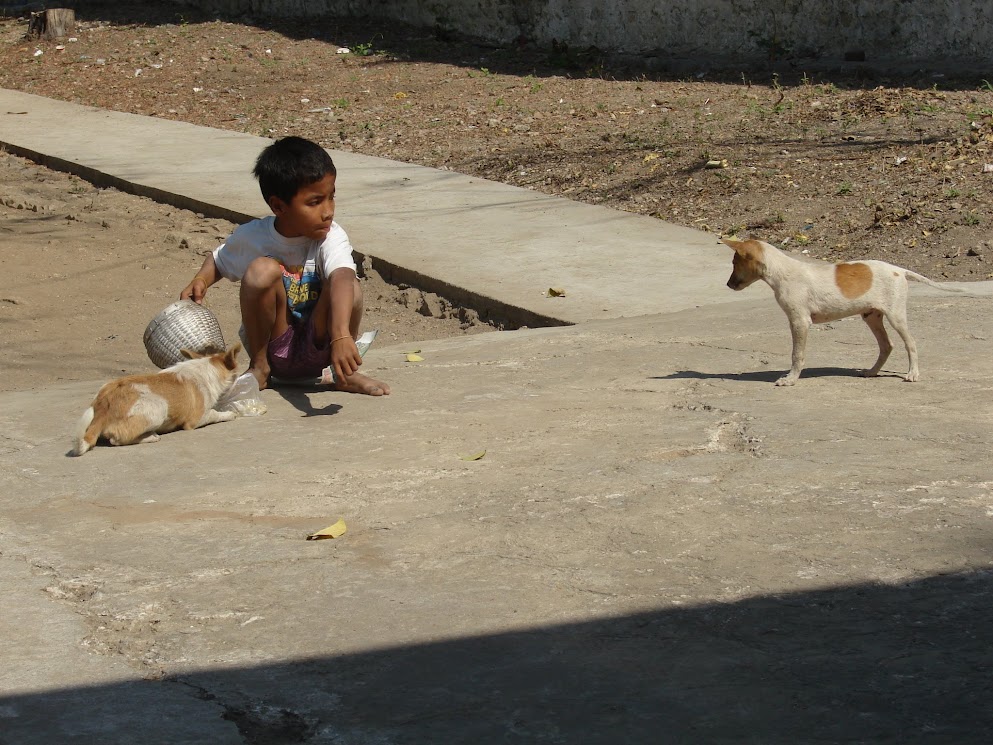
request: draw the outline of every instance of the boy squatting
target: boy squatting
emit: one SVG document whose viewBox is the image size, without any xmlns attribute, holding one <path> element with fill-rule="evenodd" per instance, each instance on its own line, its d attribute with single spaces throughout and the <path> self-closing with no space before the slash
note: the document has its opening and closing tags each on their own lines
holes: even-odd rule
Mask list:
<svg viewBox="0 0 993 745">
<path fill-rule="evenodd" d="M 376 396 L 390 394 L 390 386 L 357 372 L 362 360 L 356 345 L 363 311 L 362 296 L 348 236 L 334 220 L 336 168 L 329 154 L 317 144 L 299 137 L 285 137 L 266 147 L 257 159 L 253 173 L 258 180 L 263 197 L 274 214 L 239 226 L 205 261 L 190 283 L 183 290 L 179 297 L 201 303 L 209 287 L 222 278 L 240 282 L 240 307 L 249 356 L 249 371 L 257 378 L 260 389 L 266 388 L 272 375 L 282 379 L 317 378 L 329 363 L 335 371 L 337 389 Z"/>
</svg>

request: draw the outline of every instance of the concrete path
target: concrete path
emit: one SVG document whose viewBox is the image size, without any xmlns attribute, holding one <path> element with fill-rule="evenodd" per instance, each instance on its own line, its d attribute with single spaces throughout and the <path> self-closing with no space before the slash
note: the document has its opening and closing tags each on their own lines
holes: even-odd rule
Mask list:
<svg viewBox="0 0 993 745">
<path fill-rule="evenodd" d="M 653 279 L 661 290 L 652 314 L 616 276 L 584 284 L 584 262 L 542 237 L 583 300 L 555 312 L 576 326 L 495 333 L 421 343 L 422 364 L 406 363 L 400 347 L 374 346 L 365 359 L 371 373 L 390 381 L 395 394 L 381 400 L 317 390 L 267 391 L 268 414 L 165 437 L 156 444 L 65 457 L 74 421 L 93 393 L 93 384 L 0 395 L 0 744 L 39 743 L 625 743 L 986 742 L 993 722 L 993 505 L 990 283 L 971 285 L 964 295 L 913 286 L 910 320 L 921 351 L 922 382 L 903 383 L 906 356 L 899 345 L 881 378 L 867 381 L 856 373 L 875 357 L 874 342 L 858 318 L 818 327 L 810 334 L 807 371 L 796 388 L 775 388 L 790 353 L 786 321 L 764 286 L 735 295 L 723 288 L 728 256 L 695 264 L 710 238 L 665 243 Z M 497 244 L 535 246 L 516 210 L 538 214 L 577 240 L 593 234 L 576 226 L 610 225 L 609 264 L 651 259 L 647 231 L 667 232 L 659 223 L 494 185 L 369 159 L 367 170 L 339 159 L 363 199 L 339 208 L 363 243 L 403 251 L 371 230 L 401 229 L 405 210 L 424 209 L 419 222 L 465 237 L 475 232 L 468 204 L 478 198 Z M 103 137 L 141 125 L 157 144 L 179 135 L 211 137 L 214 175 L 258 149 L 232 134 L 89 110 Z M 47 102 L 50 149 L 83 136 L 72 106 Z M 547 300 L 522 292 L 532 271 L 526 262 L 489 296 L 539 312 Z M 369 204 L 377 176 L 411 198 L 383 220 Z M 156 178 L 140 149 L 116 148 L 116 178 Z M 306 542 L 305 535 L 342 517 L 349 528 L 340 540 Z M 460 278 L 495 270 L 473 250 L 462 255 Z M 29 129 L 0 114 L 0 140 L 32 140 Z M 582 308 L 593 299 L 622 317 L 599 320 Z M 214 188 L 228 209 L 251 194 L 227 194 L 219 175 Z M 451 284 L 448 256 L 430 267 Z M 434 238 L 440 248 L 460 243 L 447 232 Z M 389 181 L 409 171 L 412 191 Z"/>
</svg>

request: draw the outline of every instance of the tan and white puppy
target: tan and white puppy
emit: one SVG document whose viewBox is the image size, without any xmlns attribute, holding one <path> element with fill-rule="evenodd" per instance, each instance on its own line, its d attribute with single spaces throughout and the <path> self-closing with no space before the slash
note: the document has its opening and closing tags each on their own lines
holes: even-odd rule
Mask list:
<svg viewBox="0 0 993 745">
<path fill-rule="evenodd" d="M 219 412 L 212 409 L 220 396 L 226 392 L 236 378 L 236 360 L 242 345 L 236 344 L 226 351 L 205 355 L 183 350 L 182 354 L 189 358 L 155 374 L 127 376 L 110 382 L 102 387 L 91 405 L 84 413 L 78 423 L 72 455 L 81 455 L 91 449 L 101 437 L 114 446 L 158 441 L 158 434 L 181 429 L 191 429 L 236 418 L 237 414 L 231 411 Z"/>
<path fill-rule="evenodd" d="M 958 293 L 958 288 L 948 288 L 917 273 L 882 261 L 870 260 L 832 264 L 796 259 L 767 243 L 756 240 L 737 241 L 723 240 L 734 250 L 733 269 L 727 285 L 738 292 L 761 278 L 771 287 L 778 303 L 787 315 L 792 335 L 792 363 L 790 372 L 775 382 L 780 386 L 795 385 L 804 364 L 805 345 L 810 324 L 829 322 L 860 313 L 879 345 L 879 355 L 874 365 L 863 374 L 876 377 L 893 349 L 882 320 L 887 319 L 903 340 L 909 357 L 909 368 L 905 381 L 913 382 L 920 379 L 916 344 L 908 329 L 906 309 L 909 279 Z"/>
</svg>

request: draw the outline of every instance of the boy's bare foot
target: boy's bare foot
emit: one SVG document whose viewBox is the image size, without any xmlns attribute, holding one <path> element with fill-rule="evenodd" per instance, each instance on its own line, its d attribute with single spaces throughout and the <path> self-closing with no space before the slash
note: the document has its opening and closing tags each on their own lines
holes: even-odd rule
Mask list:
<svg viewBox="0 0 993 745">
<path fill-rule="evenodd" d="M 264 390 L 268 387 L 268 383 L 270 375 L 270 372 L 268 368 L 262 369 L 254 367 L 249 367 L 247 372 L 252 373 L 258 383 L 259 391 Z"/>
<path fill-rule="evenodd" d="M 389 395 L 391 391 L 388 384 L 373 379 L 360 373 L 356 373 L 342 381 L 335 382 L 335 389 L 341 391 L 354 393 L 358 393 L 375 396 Z"/>
</svg>

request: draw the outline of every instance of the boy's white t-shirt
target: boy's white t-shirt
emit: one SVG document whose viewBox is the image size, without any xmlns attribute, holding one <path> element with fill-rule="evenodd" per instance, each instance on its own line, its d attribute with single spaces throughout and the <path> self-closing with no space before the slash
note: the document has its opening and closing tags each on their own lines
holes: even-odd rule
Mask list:
<svg viewBox="0 0 993 745">
<path fill-rule="evenodd" d="M 354 272 L 356 268 L 352 254 L 352 248 L 346 233 L 337 223 L 333 222 L 329 234 L 322 242 L 306 237 L 287 238 L 278 233 L 275 227 L 275 215 L 249 221 L 235 229 L 226 242 L 213 251 L 214 262 L 221 276 L 233 281 L 240 281 L 251 262 L 260 257 L 273 257 L 282 264 L 284 285 L 290 310 L 297 318 L 304 318 L 317 300 L 323 283 L 335 269 L 349 268 Z"/>
</svg>

